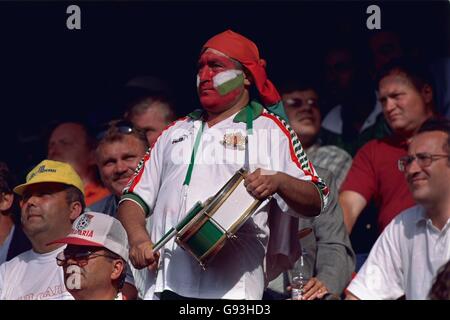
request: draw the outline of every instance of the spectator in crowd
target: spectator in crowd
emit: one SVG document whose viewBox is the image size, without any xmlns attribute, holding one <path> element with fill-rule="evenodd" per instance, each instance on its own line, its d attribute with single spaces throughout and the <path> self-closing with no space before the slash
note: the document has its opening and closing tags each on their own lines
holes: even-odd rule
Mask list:
<svg viewBox="0 0 450 320">
<path fill-rule="evenodd" d="M 32 249 L 21 254 L 0 266 L 0 299 L 24 299 L 28 300 L 43 299 L 74 299 L 65 289 L 63 272 L 56 264 L 56 256 L 63 248 L 61 244 L 48 244 L 53 240 L 61 238 L 69 233 L 72 223 L 84 210 L 85 206 L 83 190 L 83 184 L 80 177 L 69 164 L 51 160 L 44 160 L 29 172 L 25 183 L 14 188 L 14 192 L 21 196 L 21 219 L 24 231 L 31 242 Z M 128 299 L 134 299 L 137 293 L 133 280 L 127 278 L 123 291 Z"/>
<path fill-rule="evenodd" d="M 380 236 L 371 251 L 368 258 L 348 288 L 348 299 L 397 299 L 404 295 L 406 299 L 426 299 L 439 268 L 449 260 L 450 256 L 450 145 L 450 122 L 446 120 L 431 120 L 424 123 L 418 132 L 413 138 L 409 146 L 407 155 L 400 158 L 398 165 L 399 170 L 404 172 L 409 188 L 417 205 L 403 211 L 392 220 Z"/>
<path fill-rule="evenodd" d="M 313 270 L 302 270 L 308 274 L 314 275 L 304 287 L 303 299 L 307 300 L 320 299 L 339 299 L 350 280 L 355 267 L 355 256 L 343 220 L 342 210 L 337 200 L 338 196 L 333 173 L 316 165 L 315 169 L 330 188 L 329 203 L 328 208 L 319 216 L 313 219 L 299 218 L 299 230 L 298 234 L 304 258 L 305 258 L 305 268 L 313 267 Z M 285 298 L 289 296 L 287 289 L 289 285 L 287 271 L 269 283 L 268 288 L 265 293 L 266 298 L 272 298 L 281 297 Z"/>
<path fill-rule="evenodd" d="M 344 42 L 330 47 L 325 56 L 324 98 L 321 107 L 329 111 L 323 119 L 321 136 L 323 143 L 335 145 L 347 151 L 351 156 L 355 155 L 357 150 L 368 141 L 375 138 L 382 138 L 388 134 L 388 129 L 381 114 L 381 106 L 377 99 L 377 94 L 370 78 L 361 63 L 357 61 L 355 50 Z"/>
<path fill-rule="evenodd" d="M 167 98 L 163 96 L 145 96 L 132 102 L 125 114 L 125 118 L 131 122 L 134 127 L 144 131 L 149 145 L 152 146 L 163 130 L 166 127 L 175 120 L 175 110 L 172 102 Z"/>
<path fill-rule="evenodd" d="M 126 232 L 118 220 L 105 214 L 94 212 L 85 212 L 76 219 L 72 226 L 71 232 L 64 238 L 55 240 L 51 243 L 58 243 L 67 244 L 66 248 L 57 255 L 57 263 L 64 269 L 65 285 L 67 290 L 77 300 L 124 300 L 121 290 L 125 281 L 128 256 L 128 242 Z"/>
<path fill-rule="evenodd" d="M 18 199 L 14 194 L 12 188 L 16 183 L 13 175 L 6 164 L 6 163 L 0 161 L 0 265 L 4 262 L 10 260 L 19 254 L 30 249 L 31 248 L 31 244 L 26 236 L 23 232 L 20 220 L 20 215 L 18 203 Z"/>
<path fill-rule="evenodd" d="M 372 72 L 374 78 L 384 66 L 393 60 L 399 59 L 404 56 L 404 45 L 398 33 L 392 30 L 387 30 L 383 28 L 382 30 L 371 30 L 368 41 L 368 46 L 371 54 L 371 58 Z"/>
<path fill-rule="evenodd" d="M 295 82 L 293 81 L 282 86 L 280 93 L 282 94 L 283 104 L 289 120 L 289 124 L 296 133 L 310 161 L 316 166 L 326 168 L 331 171 L 336 179 L 338 189 L 343 181 L 352 163 L 352 158 L 345 150 L 333 145 L 323 145 L 319 136 L 321 125 L 321 119 L 319 92 L 317 88 L 313 83 L 304 81 Z"/>
<path fill-rule="evenodd" d="M 107 189 L 100 182 L 95 164 L 93 145 L 94 142 L 87 129 L 83 124 L 75 122 L 63 122 L 56 127 L 51 134 L 48 143 L 48 159 L 58 161 L 69 163 L 76 171 L 83 181 L 84 187 L 86 205 L 88 206 L 106 197 L 109 193 Z"/>
<path fill-rule="evenodd" d="M 372 140 L 359 150 L 353 161 L 352 166 L 341 188 L 340 201 L 344 214 L 344 221 L 350 233 L 358 217 L 370 200 L 374 199 L 379 210 L 378 215 L 378 228 L 380 233 L 398 213 L 414 205 L 414 201 L 403 178 L 401 173 L 397 170 L 396 161 L 407 153 L 407 142 L 418 130 L 423 123 L 432 116 L 434 108 L 432 87 L 427 72 L 416 61 L 408 59 L 402 59 L 393 61 L 385 66 L 380 73 L 378 82 L 381 101 L 384 115 L 393 132 L 391 136 L 381 139 Z"/>
<path fill-rule="evenodd" d="M 431 300 L 450 300 L 450 259 L 447 263 L 440 268 L 432 287 L 429 296 Z"/>
<path fill-rule="evenodd" d="M 148 144 L 144 132 L 134 127 L 129 121 L 119 120 L 113 120 L 103 127 L 97 135 L 97 144 L 95 152 L 96 163 L 103 183 L 111 194 L 102 200 L 93 204 L 89 207 L 92 211 L 104 213 L 114 217 L 117 215 L 117 211 L 118 203 L 124 189 L 138 166 L 139 162 L 144 156 L 148 148 Z"/>
<path fill-rule="evenodd" d="M 118 216 L 127 231 L 130 244 L 130 259 L 137 268 L 149 267 L 153 270 L 157 269 L 154 292 L 161 298 L 198 298 L 261 299 L 264 287 L 264 260 L 267 248 L 270 248 L 268 223 L 270 203 L 276 210 L 269 215 L 279 214 L 274 222 L 293 221 L 292 215 L 316 216 L 327 205 L 328 188 L 316 174 L 296 138 L 295 134 L 284 121 L 255 101 L 250 100 L 250 88 L 252 84 L 266 107 L 273 106 L 278 111 L 281 99 L 272 83 L 267 79 L 264 60 L 260 58 L 256 45 L 246 38 L 230 30 L 212 37 L 203 47 L 198 64 L 198 94 L 204 110 L 197 110 L 164 131 L 148 154 L 124 192 L 120 202 Z M 245 185 L 248 192 L 258 199 L 264 200 L 263 204 L 238 232 L 239 246 L 227 245 L 216 255 L 206 271 L 202 271 L 192 256 L 170 239 L 161 250 L 162 261 L 157 268 L 159 255 L 152 250 L 152 244 L 161 238 L 168 229 L 179 222 L 196 201 L 203 201 L 217 192 L 243 164 L 245 152 L 249 150 L 261 150 L 264 154 L 251 164 L 254 168 L 245 178 Z M 277 141 L 270 141 L 269 136 L 258 140 L 258 147 L 253 139 L 248 139 L 247 147 L 244 139 L 239 139 L 243 133 L 251 133 L 259 137 L 272 130 Z M 218 147 L 237 161 L 224 164 L 220 154 L 211 155 L 207 152 Z M 290 249 L 287 245 L 284 252 L 273 246 L 273 255 L 289 257 Z M 152 227 L 149 233 L 145 228 L 145 217 L 152 212 Z M 277 165 L 260 163 L 264 159 L 279 159 Z M 271 175 L 263 174 L 260 167 L 279 171 Z M 200 155 L 195 156 L 197 147 L 192 148 L 195 135 Z M 274 195 L 273 201 L 264 201 L 269 195 Z M 283 240 L 290 240 L 289 233 L 285 232 Z M 276 148 L 259 148 L 263 145 L 268 146 L 274 144 Z M 181 160 L 177 158 L 185 147 Z M 298 247 L 298 239 L 292 243 Z"/>
<path fill-rule="evenodd" d="M 84 190 L 81 178 L 69 164 L 45 159 L 28 173 L 25 183 L 15 187 L 14 192 L 21 196 L 21 219 L 24 231 L 32 243 L 32 249 L 21 254 L 0 266 L 0 299 L 18 299 L 22 300 L 51 299 L 74 299 L 65 289 L 63 272 L 56 264 L 56 256 L 63 249 L 61 244 L 47 245 L 53 240 L 67 235 L 71 229 L 72 222 L 83 212 L 85 206 L 83 194 Z"/>
<path fill-rule="evenodd" d="M 102 180 L 104 184 L 108 189 L 111 194 L 107 197 L 89 207 L 92 211 L 104 213 L 113 217 L 117 216 L 118 203 L 124 189 L 138 166 L 139 162 L 144 156 L 149 146 L 144 131 L 136 128 L 128 121 L 120 120 L 114 120 L 103 126 L 97 136 L 97 144 L 95 152 L 97 166 Z M 134 283 L 140 297 L 144 297 L 148 282 L 147 279 L 148 275 L 146 270 L 137 270 L 128 263 L 127 274 L 128 278 L 134 278 Z M 150 228 L 151 224 L 151 219 L 147 217 L 146 224 Z"/>
</svg>

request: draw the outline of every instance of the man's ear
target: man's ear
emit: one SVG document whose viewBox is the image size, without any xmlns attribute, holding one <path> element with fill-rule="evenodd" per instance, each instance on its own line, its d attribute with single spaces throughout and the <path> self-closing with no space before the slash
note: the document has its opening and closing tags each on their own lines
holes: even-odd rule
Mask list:
<svg viewBox="0 0 450 320">
<path fill-rule="evenodd" d="M 12 193 L 2 193 L 0 196 L 0 211 L 3 212 L 8 211 L 11 207 L 13 203 L 14 199 L 14 194 Z"/>
<path fill-rule="evenodd" d="M 79 201 L 75 201 L 70 204 L 70 213 L 69 217 L 72 223 L 82 212 L 82 205 Z"/>
<path fill-rule="evenodd" d="M 426 105 L 430 105 L 432 103 L 433 99 L 433 91 L 431 86 L 427 84 L 425 84 L 422 89 L 421 92 L 421 94 L 423 98 Z"/>
<path fill-rule="evenodd" d="M 253 82 L 253 78 L 250 72 L 247 72 L 249 71 L 245 69 L 243 70 L 244 72 L 244 85 L 247 87 L 251 86 L 251 85 L 254 81 Z"/>
<path fill-rule="evenodd" d="M 113 267 L 111 275 L 111 280 L 115 280 L 119 279 L 125 267 L 124 261 L 121 259 L 115 259 L 113 263 Z"/>
</svg>

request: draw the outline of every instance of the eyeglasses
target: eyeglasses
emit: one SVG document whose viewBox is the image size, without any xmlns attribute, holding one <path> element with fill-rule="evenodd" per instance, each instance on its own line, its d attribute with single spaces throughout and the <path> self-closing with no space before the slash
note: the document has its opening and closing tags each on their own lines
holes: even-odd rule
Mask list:
<svg viewBox="0 0 450 320">
<path fill-rule="evenodd" d="M 316 99 L 305 99 L 305 100 L 298 98 L 291 98 L 284 100 L 284 102 L 287 106 L 296 107 L 300 107 L 304 105 L 307 105 L 312 107 L 316 107 L 318 106 L 317 101 Z"/>
<path fill-rule="evenodd" d="M 109 129 L 113 128 L 113 127 L 117 129 L 120 133 L 124 134 L 128 134 L 132 133 L 135 129 L 131 123 L 125 120 L 119 120 L 121 121 L 109 123 L 101 126 L 97 131 L 96 137 L 97 141 L 99 141 L 103 139 L 107 133 Z"/>
<path fill-rule="evenodd" d="M 430 166 L 433 161 L 438 159 L 445 158 L 449 159 L 450 157 L 448 154 L 438 154 L 422 153 L 418 153 L 415 155 L 411 155 L 405 156 L 399 159 L 398 162 L 398 168 L 401 172 L 405 172 L 408 166 L 412 164 L 414 160 L 417 160 L 418 165 L 422 168 L 424 168 Z"/>
<path fill-rule="evenodd" d="M 81 267 L 83 267 L 89 263 L 87 262 L 91 259 L 102 256 L 111 259 L 115 259 L 115 257 L 105 254 L 99 254 L 95 252 L 91 251 L 68 252 L 65 250 L 58 254 L 56 258 L 57 264 L 59 266 L 66 266 L 69 259 L 75 261 L 75 264 Z"/>
</svg>

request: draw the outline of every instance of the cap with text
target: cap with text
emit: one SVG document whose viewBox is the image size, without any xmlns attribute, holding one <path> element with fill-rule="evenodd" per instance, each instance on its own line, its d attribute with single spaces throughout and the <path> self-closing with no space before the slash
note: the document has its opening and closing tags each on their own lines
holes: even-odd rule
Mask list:
<svg viewBox="0 0 450 320">
<path fill-rule="evenodd" d="M 73 245 L 84 246 L 103 247 L 120 256 L 126 261 L 128 261 L 128 240 L 126 231 L 119 220 L 106 214 L 95 212 L 85 212 L 74 221 L 70 234 L 63 238 L 53 241 L 48 244 L 63 243 Z"/>
<path fill-rule="evenodd" d="M 16 186 L 13 190 L 16 194 L 22 195 L 24 191 L 28 186 L 37 184 L 42 183 L 59 183 L 73 186 L 80 190 L 84 194 L 84 188 L 83 183 L 80 177 L 72 167 L 70 164 L 58 161 L 48 160 L 43 160 L 27 174 L 26 183 Z"/>
</svg>

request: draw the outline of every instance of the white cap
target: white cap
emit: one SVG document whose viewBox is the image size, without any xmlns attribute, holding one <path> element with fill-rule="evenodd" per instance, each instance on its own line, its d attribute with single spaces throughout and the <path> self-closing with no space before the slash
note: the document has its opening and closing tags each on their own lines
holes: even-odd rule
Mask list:
<svg viewBox="0 0 450 320">
<path fill-rule="evenodd" d="M 88 246 L 103 247 L 120 256 L 126 261 L 128 261 L 128 241 L 126 232 L 120 221 L 106 214 L 95 212 L 85 212 L 74 221 L 71 232 L 67 237 L 53 241 L 48 244 L 63 243 L 81 246 Z"/>
</svg>

